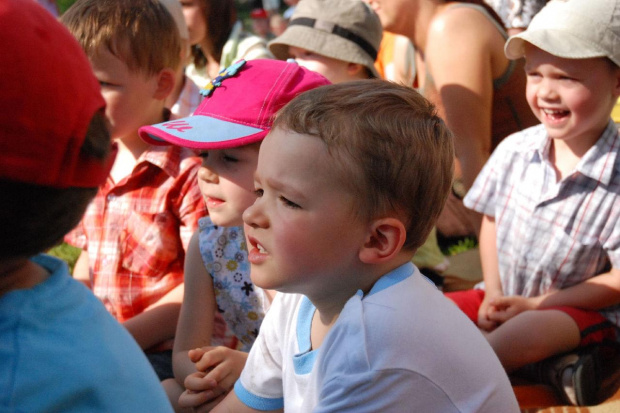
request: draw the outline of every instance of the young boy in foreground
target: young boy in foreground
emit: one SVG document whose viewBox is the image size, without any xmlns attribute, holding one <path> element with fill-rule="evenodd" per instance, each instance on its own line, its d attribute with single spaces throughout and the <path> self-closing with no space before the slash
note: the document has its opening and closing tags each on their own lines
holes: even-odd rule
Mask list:
<svg viewBox="0 0 620 413">
<path fill-rule="evenodd" d="M 195 178 L 201 161 L 190 150 L 174 146 L 164 148 L 147 145 L 138 135 L 139 127 L 169 120 L 170 113 L 165 107 L 165 101 L 175 85 L 175 71 L 180 63 L 180 48 L 179 31 L 167 9 L 158 0 L 78 0 L 63 15 L 61 20 L 78 40 L 86 52 L 106 103 L 106 116 L 111 126 L 111 136 L 118 144 L 119 154 L 108 178 L 87 210 L 83 221 L 67 238 L 67 242 L 83 249 L 74 271 L 74 277 L 88 284 L 116 319 L 124 324 L 147 354 L 161 379 L 173 378 L 171 356 L 174 336 L 183 294 L 183 267 L 185 251 L 199 219 L 207 213 Z"/>
<path fill-rule="evenodd" d="M 298 96 L 278 114 L 273 128 L 261 146 L 255 180 L 257 200 L 244 214 L 252 279 L 257 286 L 280 291 L 267 314 L 238 383 L 215 411 L 368 412 L 515 412 L 519 410 L 506 375 L 488 343 L 472 324 L 409 262 L 427 236 L 448 194 L 454 154 L 451 134 L 436 115 L 434 107 L 413 89 L 378 80 L 366 80 L 321 87 Z"/>
<path fill-rule="evenodd" d="M 497 148 L 465 199 L 465 205 L 485 215 L 480 236 L 480 247 L 485 288 L 449 295 L 487 335 L 489 341 L 507 371 L 569 351 L 619 341 L 620 311 L 620 171 L 620 136 L 609 115 L 620 93 L 620 0 L 601 1 L 571 0 L 566 2 L 553 1 L 537 14 L 526 31 L 509 39 L 505 48 L 508 58 L 526 58 L 527 101 L 542 124 L 510 136 Z M 576 363 L 568 358 L 559 365 L 553 382 L 561 390 L 567 403 L 588 404 L 595 402 L 597 388 L 592 357 L 584 352 L 584 357 Z"/>
<path fill-rule="evenodd" d="M 79 282 L 71 278 L 67 265 L 59 259 L 43 254 L 77 224 L 100 184 L 104 183 L 115 156 L 103 115 L 105 103 L 100 94 L 100 86 L 91 72 L 88 60 L 71 34 L 35 1 L 3 0 L 0 4 L 0 44 L 5 55 L 0 61 L 0 189 L 2 196 L 0 203 L 0 382 L 0 412 L 173 412 L 156 376 L 143 353 L 126 330 L 113 319 L 98 299 Z"/>
</svg>

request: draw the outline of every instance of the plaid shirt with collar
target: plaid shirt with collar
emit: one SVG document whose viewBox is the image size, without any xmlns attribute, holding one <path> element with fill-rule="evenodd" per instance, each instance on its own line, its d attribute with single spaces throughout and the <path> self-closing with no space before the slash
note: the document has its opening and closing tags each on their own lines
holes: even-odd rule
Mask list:
<svg viewBox="0 0 620 413">
<path fill-rule="evenodd" d="M 80 224 L 65 239 L 68 243 L 88 251 L 91 281 L 94 293 L 118 321 L 122 322 L 139 314 L 183 281 L 183 267 L 186 248 L 193 233 L 197 228 L 198 219 L 206 215 L 206 210 L 197 182 L 196 174 L 200 166 L 200 159 L 187 149 L 174 146 L 159 147 L 151 146 L 139 159 L 130 176 L 115 184 L 109 179 L 100 189 L 87 210 Z"/>
<path fill-rule="evenodd" d="M 620 139 L 616 125 L 610 120 L 603 134 L 581 159 L 573 172 L 558 182 L 549 155 L 551 142 L 542 124 L 512 135 L 504 140 L 493 153 L 464 200 L 465 206 L 495 218 L 499 269 L 504 294 L 531 297 L 575 285 L 613 268 L 620 268 Z M 599 312 L 616 326 L 620 326 L 620 305 L 603 309 Z"/>
</svg>

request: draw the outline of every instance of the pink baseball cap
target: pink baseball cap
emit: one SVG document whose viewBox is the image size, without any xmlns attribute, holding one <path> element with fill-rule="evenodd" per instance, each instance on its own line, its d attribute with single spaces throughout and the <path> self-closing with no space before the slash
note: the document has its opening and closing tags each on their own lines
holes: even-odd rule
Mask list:
<svg viewBox="0 0 620 413">
<path fill-rule="evenodd" d="M 81 155 L 80 151 L 93 115 L 105 106 L 100 90 L 100 86 L 92 71 L 89 61 L 77 41 L 50 13 L 34 1 L 12 0 L 1 0 L 0 5 L 0 42 L 3 56 L 0 63 L 0 179 L 61 188 L 70 187 L 97 187 L 106 180 L 114 159 L 113 154 L 103 161 Z"/>
<path fill-rule="evenodd" d="M 159 145 L 169 143 L 195 149 L 223 149 L 247 145 L 262 140 L 270 130 L 276 112 L 295 97 L 305 91 L 331 83 L 321 75 L 306 69 L 296 63 L 276 60 L 259 59 L 249 61 L 241 60 L 225 69 L 203 89 L 202 93 L 205 97 L 192 116 L 140 128 L 139 133 L 142 139 L 149 143 Z"/>
</svg>

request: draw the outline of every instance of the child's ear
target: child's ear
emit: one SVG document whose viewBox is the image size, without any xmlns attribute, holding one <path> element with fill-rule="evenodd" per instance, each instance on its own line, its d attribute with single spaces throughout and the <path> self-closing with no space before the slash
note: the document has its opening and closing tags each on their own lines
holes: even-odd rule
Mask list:
<svg viewBox="0 0 620 413">
<path fill-rule="evenodd" d="M 157 86 L 154 94 L 154 98 L 159 100 L 163 100 L 167 98 L 169 94 L 173 91 L 175 84 L 175 72 L 169 68 L 165 68 L 160 71 L 157 76 Z"/>
<path fill-rule="evenodd" d="M 613 92 L 615 97 L 620 97 L 620 68 L 616 67 L 614 72 L 615 76 L 616 83 Z"/>
<path fill-rule="evenodd" d="M 404 224 L 399 220 L 395 218 L 382 218 L 373 221 L 370 225 L 366 240 L 359 253 L 359 257 L 362 262 L 369 264 L 375 264 L 385 262 L 395 257 L 401 251 L 406 239 L 406 230 Z"/>
<path fill-rule="evenodd" d="M 357 63 L 348 63 L 347 69 L 348 75 L 352 77 L 356 76 L 360 76 L 365 69 L 366 68 L 362 65 Z"/>
</svg>

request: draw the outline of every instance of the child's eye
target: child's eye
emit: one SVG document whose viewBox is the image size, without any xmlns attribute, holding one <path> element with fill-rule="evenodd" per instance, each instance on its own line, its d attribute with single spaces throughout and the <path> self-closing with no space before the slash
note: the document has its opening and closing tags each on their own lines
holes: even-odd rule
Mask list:
<svg viewBox="0 0 620 413">
<path fill-rule="evenodd" d="M 202 151 L 197 155 L 203 159 L 209 158 L 208 157 L 208 151 Z"/>
<path fill-rule="evenodd" d="M 229 155 L 223 155 L 223 159 L 224 161 L 233 163 L 238 162 L 238 159 L 233 157 Z"/>
<path fill-rule="evenodd" d="M 112 87 L 116 85 L 113 84 L 108 82 L 102 81 L 100 79 L 99 83 L 102 88 L 108 87 Z"/>
<path fill-rule="evenodd" d="M 559 79 L 563 81 L 572 81 L 577 80 L 573 78 L 568 76 L 560 76 Z"/>
<path fill-rule="evenodd" d="M 301 207 L 297 204 L 289 200 L 285 197 L 284 196 L 280 196 L 280 200 L 284 203 L 285 206 L 294 209 L 301 209 Z"/>
<path fill-rule="evenodd" d="M 262 189 L 256 189 L 255 191 L 254 189 L 254 193 L 258 198 L 259 196 L 259 198 L 263 196 L 264 190 Z"/>
</svg>

